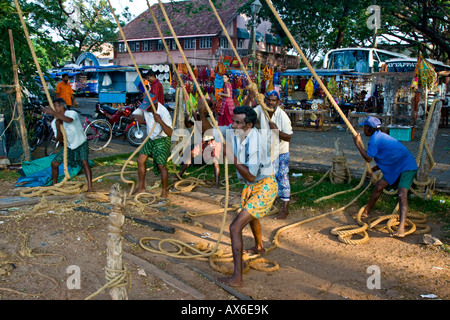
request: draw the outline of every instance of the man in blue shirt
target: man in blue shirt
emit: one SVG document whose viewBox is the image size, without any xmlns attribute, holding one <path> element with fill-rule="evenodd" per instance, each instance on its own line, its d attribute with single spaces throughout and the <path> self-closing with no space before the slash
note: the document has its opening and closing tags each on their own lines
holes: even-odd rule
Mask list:
<svg viewBox="0 0 450 320">
<path fill-rule="evenodd" d="M 400 219 L 399 225 L 397 231 L 391 236 L 402 237 L 406 236 L 404 226 L 408 209 L 408 201 L 407 197 L 408 191 L 417 173 L 417 167 L 416 160 L 408 149 L 400 142 L 388 135 L 380 131 L 381 123 L 378 118 L 369 116 L 360 126 L 364 126 L 364 134 L 370 138 L 366 152 L 362 147 L 361 138 L 360 133 L 353 137 L 355 144 L 365 161 L 370 162 L 374 159 L 376 164 L 372 169 L 373 172 L 380 170 L 384 177 L 377 182 L 369 200 L 361 217 L 368 217 L 373 207 L 385 188 L 390 185 L 398 188 Z"/>
</svg>

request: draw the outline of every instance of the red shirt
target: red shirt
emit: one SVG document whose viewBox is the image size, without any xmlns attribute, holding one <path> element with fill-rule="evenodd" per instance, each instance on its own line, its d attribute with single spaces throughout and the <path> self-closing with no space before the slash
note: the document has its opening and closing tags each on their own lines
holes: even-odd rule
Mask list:
<svg viewBox="0 0 450 320">
<path fill-rule="evenodd" d="M 158 102 L 162 104 L 163 105 L 165 104 L 163 87 L 161 83 L 157 78 L 156 80 L 151 83 L 151 86 L 150 93 L 154 94 L 158 100 Z"/>
</svg>

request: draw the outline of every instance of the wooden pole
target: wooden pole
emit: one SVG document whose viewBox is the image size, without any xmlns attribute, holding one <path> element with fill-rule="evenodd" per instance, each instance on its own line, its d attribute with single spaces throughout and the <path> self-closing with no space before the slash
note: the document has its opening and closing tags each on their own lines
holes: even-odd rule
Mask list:
<svg viewBox="0 0 450 320">
<path fill-rule="evenodd" d="M 122 234 L 122 227 L 124 223 L 125 217 L 122 211 L 122 209 L 126 201 L 126 192 L 120 190 L 119 184 L 114 184 L 110 190 L 110 200 L 112 207 L 108 221 L 107 256 L 106 277 L 107 281 L 111 281 L 112 279 L 119 278 L 124 274 L 124 271 L 122 257 L 122 243 L 123 239 Z M 113 286 L 110 290 L 110 294 L 113 300 L 128 300 L 127 289 L 126 287 L 127 283 L 122 281 Z"/>
<path fill-rule="evenodd" d="M 19 125 L 22 143 L 23 152 L 25 161 L 30 161 L 30 151 L 28 143 L 27 134 L 25 123 L 21 93 L 18 74 L 18 67 L 16 61 L 15 49 L 14 46 L 12 30 L 8 28 L 9 35 L 11 52 L 13 68 L 13 75 L 14 85 L 16 94 L 16 98 L 15 105 L 16 103 L 17 112 L 19 120 Z"/>
<path fill-rule="evenodd" d="M 23 30 L 25 34 L 26 38 L 28 44 L 36 67 L 42 84 L 48 101 L 50 106 L 53 110 L 55 110 L 50 94 L 47 87 L 47 83 L 46 82 L 35 52 L 27 26 L 26 26 L 22 11 L 19 4 L 18 0 L 14 0 L 15 5 L 22 25 Z"/>
<path fill-rule="evenodd" d="M 426 134 L 424 143 L 428 145 L 429 152 L 432 152 L 434 147 L 440 121 L 441 111 L 443 105 L 442 100 L 434 101 L 435 105 L 433 111 L 433 113 L 427 116 L 431 117 L 429 126 L 425 134 Z M 420 183 L 424 183 L 428 181 L 428 175 L 432 168 L 434 167 L 435 163 L 431 163 L 430 157 L 429 157 L 425 147 L 421 155 L 417 155 L 420 157 L 420 162 L 416 176 L 416 180 Z M 423 192 L 425 188 L 418 187 L 418 191 Z"/>
</svg>

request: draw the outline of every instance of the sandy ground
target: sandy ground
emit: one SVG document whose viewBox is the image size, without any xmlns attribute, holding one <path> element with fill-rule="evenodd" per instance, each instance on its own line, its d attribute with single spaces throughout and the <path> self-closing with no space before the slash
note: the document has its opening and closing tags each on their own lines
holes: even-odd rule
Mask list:
<svg viewBox="0 0 450 320">
<path fill-rule="evenodd" d="M 244 299 L 267 300 L 422 300 L 431 299 L 421 296 L 432 294 L 438 299 L 448 300 L 450 296 L 450 256 L 441 247 L 420 244 L 420 235 L 410 235 L 402 239 L 391 238 L 385 229 L 369 231 L 370 241 L 361 245 L 342 244 L 330 231 L 335 227 L 354 223 L 352 216 L 360 208 L 352 207 L 341 213 L 334 213 L 325 217 L 287 229 L 279 234 L 279 245 L 263 256 L 278 266 L 277 270 L 269 272 L 251 269 L 245 274 L 243 286 L 226 291 L 212 280 L 224 275 L 212 268 L 205 259 L 179 258 L 149 251 L 137 243 L 140 238 L 175 239 L 191 245 L 202 244 L 212 247 L 216 244 L 225 253 L 230 253 L 230 241 L 228 227 L 236 213 L 229 212 L 223 225 L 223 213 L 191 217 L 188 213 L 209 211 L 223 208 L 217 203 L 224 199 L 222 190 L 201 188 L 190 193 L 170 195 L 170 204 L 161 208 L 141 210 L 129 203 L 124 209 L 124 215 L 131 217 L 137 217 L 175 230 L 174 234 L 161 231 L 126 219 L 123 228 L 123 249 L 126 253 L 123 260 L 131 278 L 128 296 L 129 300 L 231 300 Z M 45 200 L 36 204 L 0 209 L 0 263 L 6 271 L 0 274 L 0 300 L 83 300 L 105 285 L 106 246 L 108 217 L 99 213 L 109 214 L 111 207 L 107 198 L 87 198 L 84 194 L 55 201 Z M 263 237 L 266 248 L 272 247 L 275 234 L 282 228 L 322 213 L 309 209 L 292 211 L 287 220 L 280 221 L 268 216 L 261 220 Z M 0 190 L 3 197 L 18 196 L 18 191 L 12 184 L 3 183 Z M 245 249 L 254 246 L 251 231 L 247 226 L 243 236 Z M 108 288 L 91 298 L 95 300 L 111 300 Z M 429 221 L 434 236 L 441 237 L 441 226 Z M 107 194 L 110 186 L 95 184 L 96 192 Z M 73 288 L 74 271 L 73 266 L 79 271 L 79 288 Z M 158 248 L 158 239 L 146 243 L 146 248 Z M 172 245 L 165 243 L 161 247 L 169 252 L 178 251 Z M 230 193 L 230 203 L 236 203 L 238 194 Z M 155 182 L 149 176 L 148 186 Z M 231 263 L 224 263 L 224 267 L 231 268 Z"/>
</svg>

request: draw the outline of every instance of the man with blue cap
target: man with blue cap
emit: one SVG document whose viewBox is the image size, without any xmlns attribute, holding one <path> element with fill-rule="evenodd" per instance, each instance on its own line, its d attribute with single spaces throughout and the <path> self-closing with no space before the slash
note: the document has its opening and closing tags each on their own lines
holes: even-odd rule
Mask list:
<svg viewBox="0 0 450 320">
<path fill-rule="evenodd" d="M 417 166 L 416 161 L 412 154 L 402 143 L 390 136 L 380 131 L 381 123 L 379 119 L 375 117 L 370 116 L 359 126 L 364 126 L 364 134 L 370 138 L 366 152 L 362 147 L 361 137 L 359 133 L 353 137 L 355 144 L 365 161 L 370 162 L 374 159 L 376 164 L 372 169 L 373 172 L 380 170 L 384 176 L 377 182 L 369 200 L 361 217 L 364 218 L 368 216 L 385 188 L 390 185 L 398 188 L 400 219 L 399 225 L 397 231 L 391 236 L 401 237 L 405 237 L 405 224 L 408 208 L 408 198 L 407 200 L 408 191 L 417 173 Z"/>
<path fill-rule="evenodd" d="M 138 185 L 136 189 L 133 193 L 136 194 L 146 191 L 145 183 L 146 169 L 146 161 L 150 156 L 153 160 L 153 168 L 156 175 L 161 175 L 161 181 L 162 187 L 161 198 L 168 198 L 168 172 L 166 167 L 167 159 L 170 157 L 171 137 L 173 131 L 172 126 L 172 118 L 169 112 L 157 99 L 153 94 L 149 93 L 151 99 L 151 103 L 147 95 L 142 103 L 130 116 L 131 119 L 139 122 L 145 122 L 147 127 L 147 136 L 153 130 L 149 138 L 140 151 L 137 159 L 138 167 Z M 154 112 L 153 105 L 156 112 Z M 153 129 L 154 124 L 155 128 Z"/>
</svg>

